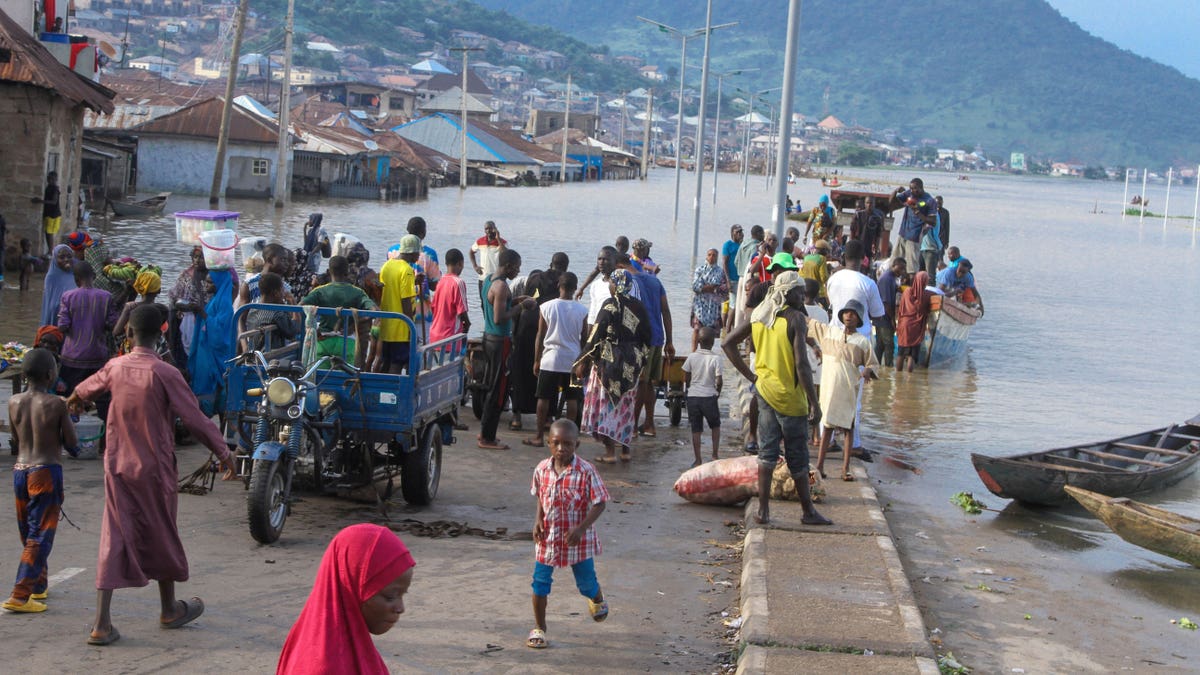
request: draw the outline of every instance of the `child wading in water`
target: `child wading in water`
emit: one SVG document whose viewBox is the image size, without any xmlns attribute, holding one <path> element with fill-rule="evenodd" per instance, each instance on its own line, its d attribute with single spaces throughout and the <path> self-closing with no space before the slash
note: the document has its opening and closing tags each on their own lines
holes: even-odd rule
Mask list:
<svg viewBox="0 0 1200 675">
<path fill-rule="evenodd" d="M 864 308 L 857 300 L 851 300 L 839 311 L 838 316 L 844 326 L 843 332 L 810 318 L 807 326 L 819 345 L 818 355 L 823 359 L 820 392 L 821 409 L 825 414 L 818 455 L 817 470 L 824 477 L 823 465 L 834 430 L 839 429 L 845 433 L 843 449 L 842 480 L 853 481 L 854 477 L 849 471 L 850 450 L 853 446 L 853 435 L 859 380 L 875 379 L 878 363 L 868 340 L 856 331 L 863 323 Z"/>
<path fill-rule="evenodd" d="M 595 622 L 603 621 L 610 612 L 596 577 L 593 558 L 601 552 L 600 542 L 592 526 L 603 512 L 610 498 L 602 481 L 591 464 L 575 455 L 579 432 L 574 422 L 564 418 L 556 421 L 550 426 L 547 442 L 552 456 L 540 462 L 534 470 L 531 493 L 536 496 L 538 503 L 533 533 L 536 556 L 532 587 L 533 593 L 532 601 L 536 626 L 529 634 L 526 645 L 539 650 L 549 646 L 546 634 L 546 612 L 554 568 L 571 566 L 578 591 L 588 599 L 590 613 Z"/>
<path fill-rule="evenodd" d="M 701 442 L 704 423 L 706 419 L 712 435 L 712 460 L 718 460 L 721 423 L 718 400 L 722 388 L 721 357 L 712 351 L 716 333 L 711 327 L 704 327 L 698 331 L 699 349 L 688 356 L 683 365 L 687 395 L 686 403 L 694 453 L 694 467 L 701 465 Z"/>
<path fill-rule="evenodd" d="M 44 612 L 48 606 L 41 601 L 48 597 L 47 579 L 48 559 L 52 547 L 64 493 L 60 451 L 65 447 L 72 456 L 78 455 L 76 434 L 64 400 L 46 392 L 57 379 L 57 364 L 54 355 L 47 349 L 34 349 L 26 355 L 22 371 L 29 384 L 29 390 L 10 398 L 9 409 L 13 437 L 18 447 L 18 458 L 12 470 L 19 532 L 24 546 L 11 596 L 0 607 L 15 612 Z"/>
</svg>

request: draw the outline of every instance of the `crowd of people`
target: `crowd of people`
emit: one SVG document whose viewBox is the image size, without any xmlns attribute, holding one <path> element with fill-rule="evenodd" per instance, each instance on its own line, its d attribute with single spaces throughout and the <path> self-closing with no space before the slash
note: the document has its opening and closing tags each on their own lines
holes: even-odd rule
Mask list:
<svg viewBox="0 0 1200 675">
<path fill-rule="evenodd" d="M 97 576 L 97 616 L 87 642 L 103 646 L 120 638 L 109 617 L 113 590 L 158 581 L 164 628 L 183 626 L 203 612 L 202 600 L 176 600 L 173 584 L 187 580 L 187 563 L 175 523 L 174 441 L 181 425 L 212 450 L 234 478 L 230 449 L 212 417 L 224 409 L 225 365 L 239 350 L 276 348 L 304 338 L 303 319 L 282 304 L 351 310 L 319 319 L 316 355 L 345 355 L 370 372 L 404 374 L 423 367 L 411 359 L 414 344 L 438 350 L 472 332 L 463 273 L 468 258 L 477 278 L 486 389 L 477 446 L 491 451 L 509 448 L 497 435 L 503 410 L 511 410 L 510 431 L 524 430 L 524 415 L 533 416 L 524 444 L 551 451 L 534 472 L 536 562 L 533 577 L 534 628 L 526 643 L 535 649 L 548 646 L 544 613 L 554 567 L 570 566 L 595 621 L 609 614 L 591 562 L 601 549 L 593 527 L 609 497 L 594 465 L 576 455 L 580 436 L 591 436 L 605 448 L 594 464 L 630 462 L 635 437 L 654 437 L 657 388 L 675 359 L 673 313 L 649 240 L 623 237 L 599 249 L 582 282 L 565 251 L 553 253 L 546 266 L 522 275 L 524 260 L 490 220 L 466 254 L 454 247 L 440 253 L 426 244 L 427 224 L 415 216 L 376 271 L 366 246 L 350 238 L 328 235 L 321 214 L 309 216 L 299 248 L 268 242 L 243 270 L 209 269 L 200 247 L 164 297 L 159 269 L 112 256 L 102 240 L 78 231 L 52 250 L 36 344 L 23 365 L 31 388 L 9 404 L 18 451 L 15 486 L 24 551 L 16 585 L 4 608 L 20 612 L 45 611 L 47 565 L 63 491 L 59 453 L 77 450 L 70 418 L 91 404 L 109 424 L 105 454 L 106 503 Z M 845 229 L 826 195 L 808 213 L 806 231 L 790 226 L 782 239 L 753 225 L 748 240 L 741 225 L 692 272 L 687 310 L 691 350 L 681 361 L 695 466 L 702 464 L 704 427 L 711 431 L 712 460 L 719 457 L 725 358 L 753 391 L 744 450 L 759 457 L 759 522 L 769 522 L 770 479 L 781 458 L 794 478 L 805 524 L 828 525 L 808 494 L 809 444 L 817 446 L 816 470 L 824 477 L 825 459 L 841 440 L 841 479 L 851 482 L 850 456 L 871 460 L 860 439 L 862 388 L 884 366 L 913 370 L 936 294 L 949 295 L 983 308 L 970 263 L 949 241 L 949 211 L 915 179 L 881 204 L 864 199 Z M 412 575 L 412 558 L 391 533 L 350 528 L 331 543 L 310 602 L 288 638 L 280 664 L 297 664 L 310 656 L 304 645 L 333 656 L 395 622 Z M 334 641 L 318 635 L 322 619 L 345 614 L 350 632 Z M 901 209 L 897 248 L 892 252 L 883 213 Z M 372 319 L 354 312 L 376 309 L 409 317 Z M 373 572 L 373 554 L 386 549 L 388 560 Z M 362 651 L 364 667 L 374 664 L 373 651 Z M 254 306 L 234 325 L 237 307 Z"/>
</svg>

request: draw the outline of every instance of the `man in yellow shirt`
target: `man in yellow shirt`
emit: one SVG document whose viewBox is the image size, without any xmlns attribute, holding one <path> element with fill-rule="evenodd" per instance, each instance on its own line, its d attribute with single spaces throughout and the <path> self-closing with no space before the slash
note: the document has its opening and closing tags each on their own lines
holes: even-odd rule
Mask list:
<svg viewBox="0 0 1200 675">
<path fill-rule="evenodd" d="M 776 276 L 765 299 L 754 309 L 749 322 L 740 325 L 724 340 L 723 349 L 731 364 L 756 387 L 759 416 L 759 470 L 758 475 L 759 507 L 756 519 L 758 523 L 769 523 L 769 503 L 772 475 L 779 460 L 781 442 L 785 461 L 795 483 L 803 511 L 802 523 L 810 525 L 828 525 L 833 523 L 816 511 L 811 498 L 808 479 L 809 459 L 807 444 L 809 417 L 815 424 L 820 416 L 818 401 L 806 352 L 807 330 L 803 304 L 803 286 L 796 271 L 786 271 Z M 737 348 L 748 336 L 752 338 L 756 354 L 755 370 L 751 370 Z"/>
<path fill-rule="evenodd" d="M 385 262 L 378 275 L 383 288 L 380 306 L 383 311 L 403 313 L 411 318 L 414 314 L 414 299 L 417 295 L 414 265 L 421 252 L 421 241 L 417 236 L 410 234 L 401 238 L 399 257 Z M 377 371 L 400 375 L 409 365 L 411 332 L 409 325 L 401 319 L 382 319 L 380 329 L 380 349 L 381 365 Z"/>
</svg>

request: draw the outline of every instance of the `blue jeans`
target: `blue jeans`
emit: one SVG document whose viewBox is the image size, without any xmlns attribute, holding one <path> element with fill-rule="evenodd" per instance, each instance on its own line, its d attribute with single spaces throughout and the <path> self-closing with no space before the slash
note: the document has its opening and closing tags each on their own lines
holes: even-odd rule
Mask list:
<svg viewBox="0 0 1200 675">
<path fill-rule="evenodd" d="M 577 588 L 581 595 L 589 599 L 595 598 L 600 592 L 600 586 L 596 577 L 593 558 L 589 558 L 571 566 Z M 536 561 L 533 576 L 532 588 L 534 596 L 545 597 L 550 594 L 554 567 Z"/>
<path fill-rule="evenodd" d="M 809 467 L 809 455 L 807 445 L 807 417 L 797 417 L 782 415 L 773 409 L 762 397 L 758 395 L 759 435 L 760 447 L 758 457 L 760 465 L 773 469 L 778 463 L 780 456 L 780 447 L 782 442 L 784 458 L 791 474 L 807 474 Z"/>
</svg>

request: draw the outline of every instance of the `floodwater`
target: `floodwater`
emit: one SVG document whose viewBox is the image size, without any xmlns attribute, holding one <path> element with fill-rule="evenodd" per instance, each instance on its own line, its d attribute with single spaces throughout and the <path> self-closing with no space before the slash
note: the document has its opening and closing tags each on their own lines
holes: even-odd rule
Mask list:
<svg viewBox="0 0 1200 675">
<path fill-rule="evenodd" d="M 1017 507 L 968 519 L 946 500 L 956 491 L 969 490 L 997 509 L 1006 505 L 985 491 L 971 467 L 968 453 L 1010 454 L 1113 437 L 1186 419 L 1200 412 L 1195 383 L 1200 345 L 1200 250 L 1193 245 L 1191 226 L 1192 188 L 1175 188 L 1171 211 L 1189 219 L 1121 218 L 1122 183 L 1061 179 L 973 175 L 968 182 L 947 174 L 924 174 L 928 192 L 943 195 L 952 214 L 952 240 L 973 262 L 988 313 L 972 333 L 969 355 L 956 368 L 906 374 L 887 373 L 865 393 L 863 423 L 869 443 L 881 452 L 905 452 L 924 472 L 919 476 L 877 463 L 871 470 L 904 548 L 914 529 L 953 535 L 958 530 L 994 549 L 1008 550 L 1018 566 L 1023 556 L 1048 554 L 1061 563 L 1038 572 L 1047 588 L 1069 587 L 1081 578 L 1094 578 L 1108 608 L 1136 605 L 1150 624 L 1200 611 L 1200 571 L 1122 542 L 1079 509 L 1031 511 Z M 321 210 L 328 230 L 354 233 L 372 249 L 376 269 L 387 246 L 399 240 L 408 217 L 421 214 L 429 223 L 429 244 L 443 252 L 452 246 L 466 252 L 487 219 L 495 220 L 510 246 L 523 254 L 525 271 L 545 266 L 554 251 L 566 251 L 581 278 L 591 269 L 597 249 L 619 235 L 650 238 L 676 318 L 675 343 L 686 351 L 695 174 L 684 172 L 679 225 L 671 224 L 674 177 L 670 170 L 655 170 L 648 181 L 620 181 L 537 188 L 447 188 L 434 191 L 427 202 L 386 204 L 360 201 L 295 201 L 280 215 L 264 203 L 230 200 L 226 208 L 243 212 L 240 234 L 266 236 L 296 247 L 306 214 Z M 751 177 L 745 198 L 738 177 L 721 175 L 718 204 L 713 207 L 710 174 L 704 177 L 699 251 L 722 245 L 731 223 L 768 224 L 772 198 L 761 177 Z M 104 230 L 114 250 L 164 266 L 166 287 L 187 263 L 188 247 L 176 243 L 170 216 L 112 221 Z M 12 276 L 2 300 L 7 319 L 0 328 L 1 340 L 32 338 L 40 293 L 12 291 Z M 1193 477 L 1144 501 L 1200 517 L 1200 480 Z M 818 181 L 801 180 L 788 191 L 808 207 L 822 191 Z M 859 171 L 884 186 L 905 185 L 913 173 Z M 207 208 L 206 199 L 175 196 L 169 210 Z M 921 597 L 933 626 L 943 599 Z M 1151 210 L 1161 210 L 1166 187 L 1150 186 Z M 1162 641 L 1195 636 L 1171 626 Z M 1089 639 L 1114 642 L 1097 627 Z"/>
</svg>

